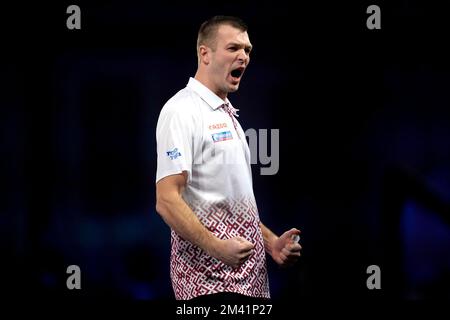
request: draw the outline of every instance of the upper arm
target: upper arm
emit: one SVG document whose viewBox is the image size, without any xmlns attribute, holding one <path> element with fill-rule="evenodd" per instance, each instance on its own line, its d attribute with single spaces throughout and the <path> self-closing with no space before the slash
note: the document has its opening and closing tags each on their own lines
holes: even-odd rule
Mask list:
<svg viewBox="0 0 450 320">
<path fill-rule="evenodd" d="M 196 129 L 197 125 L 192 114 L 191 109 L 185 100 L 181 100 L 164 106 L 159 116 L 156 130 L 157 154 L 157 164 L 156 181 L 158 182 L 163 178 L 173 175 L 180 174 L 185 171 L 189 180 L 192 170 L 194 154 L 194 143 L 196 141 Z"/>
<path fill-rule="evenodd" d="M 183 171 L 182 173 L 170 175 L 163 178 L 159 180 L 156 184 L 156 192 L 157 202 L 165 201 L 169 201 L 175 197 L 180 197 L 186 185 L 187 181 L 187 172 Z"/>
</svg>

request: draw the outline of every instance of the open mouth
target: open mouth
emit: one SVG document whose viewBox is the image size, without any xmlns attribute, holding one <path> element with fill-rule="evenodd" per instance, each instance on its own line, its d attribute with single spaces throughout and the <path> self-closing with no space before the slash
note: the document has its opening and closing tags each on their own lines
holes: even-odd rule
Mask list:
<svg viewBox="0 0 450 320">
<path fill-rule="evenodd" d="M 235 78 L 239 78 L 241 77 L 243 73 L 245 68 L 244 67 L 240 67 L 231 71 L 231 76 Z"/>
</svg>

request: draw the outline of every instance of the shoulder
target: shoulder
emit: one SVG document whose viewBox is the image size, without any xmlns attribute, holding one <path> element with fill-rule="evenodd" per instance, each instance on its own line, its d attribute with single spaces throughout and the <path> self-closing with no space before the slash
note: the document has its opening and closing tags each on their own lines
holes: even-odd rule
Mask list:
<svg viewBox="0 0 450 320">
<path fill-rule="evenodd" d="M 201 125 L 202 118 L 199 106 L 200 104 L 198 100 L 200 98 L 192 90 L 186 87 L 177 93 L 167 101 L 161 110 L 158 119 L 157 128 L 157 132 L 163 130 L 168 127 L 187 128 L 185 129 L 193 130 Z"/>
<path fill-rule="evenodd" d="M 161 111 L 161 116 L 174 116 L 176 115 L 185 117 L 190 116 L 195 116 L 199 111 L 197 98 L 198 100 L 199 98 L 190 88 L 186 87 L 179 91 L 172 97 L 166 102 Z"/>
</svg>

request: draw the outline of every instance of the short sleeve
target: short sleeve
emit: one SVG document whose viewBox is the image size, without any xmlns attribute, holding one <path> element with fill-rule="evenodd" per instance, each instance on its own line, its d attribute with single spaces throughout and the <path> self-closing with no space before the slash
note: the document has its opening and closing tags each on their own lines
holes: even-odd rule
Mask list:
<svg viewBox="0 0 450 320">
<path fill-rule="evenodd" d="M 157 167 L 156 182 L 167 176 L 180 173 L 187 170 L 189 182 L 191 178 L 193 156 L 194 124 L 192 115 L 187 114 L 182 108 L 169 106 L 161 111 L 158 121 L 156 130 L 157 150 Z"/>
</svg>

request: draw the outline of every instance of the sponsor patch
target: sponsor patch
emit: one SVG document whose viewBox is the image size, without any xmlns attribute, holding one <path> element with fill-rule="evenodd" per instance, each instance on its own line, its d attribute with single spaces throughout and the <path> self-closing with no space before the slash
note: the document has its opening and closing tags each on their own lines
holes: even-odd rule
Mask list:
<svg viewBox="0 0 450 320">
<path fill-rule="evenodd" d="M 225 132 L 216 133 L 212 134 L 212 138 L 214 142 L 218 142 L 222 141 L 229 140 L 233 139 L 231 132 L 232 131 L 223 131 Z"/>
<path fill-rule="evenodd" d="M 227 124 L 225 123 L 215 123 L 217 124 L 212 124 L 208 126 L 209 130 L 215 130 L 225 128 L 227 127 Z"/>
<path fill-rule="evenodd" d="M 172 160 L 177 159 L 180 155 L 181 157 L 181 154 L 176 147 L 172 150 L 166 151 L 167 156 Z"/>
</svg>

